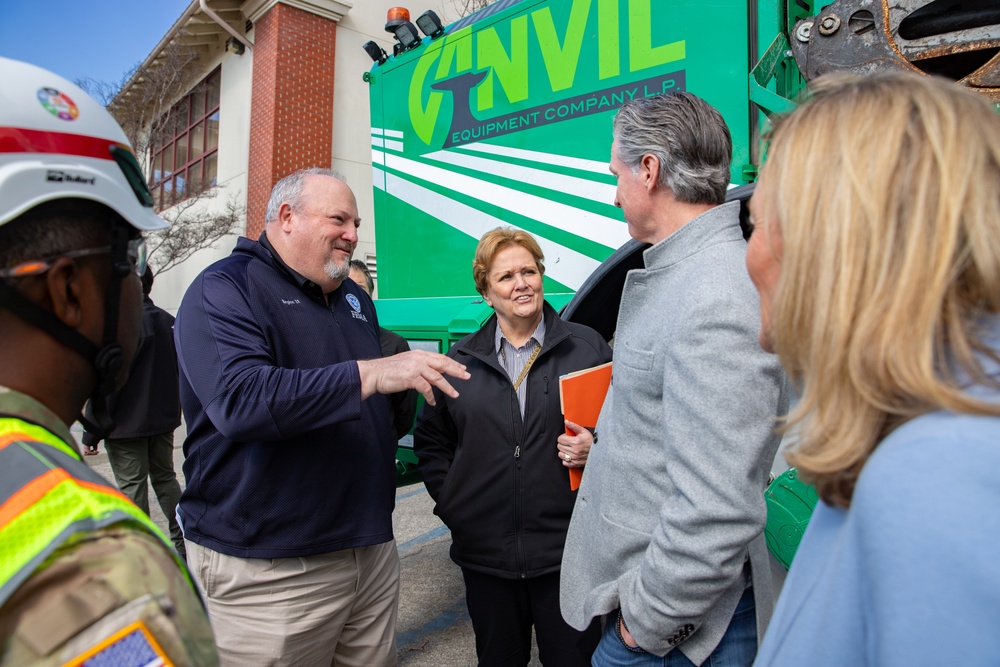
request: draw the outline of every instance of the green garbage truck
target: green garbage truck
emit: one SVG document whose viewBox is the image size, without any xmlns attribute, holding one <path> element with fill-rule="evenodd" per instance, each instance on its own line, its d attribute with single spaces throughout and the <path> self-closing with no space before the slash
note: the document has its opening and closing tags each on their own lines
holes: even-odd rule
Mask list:
<svg viewBox="0 0 1000 667">
<path fill-rule="evenodd" d="M 365 45 L 375 64 L 363 75 L 370 86 L 372 161 L 379 284 L 377 307 L 382 325 L 404 336 L 412 347 L 441 351 L 480 326 L 492 312 L 475 293 L 470 267 L 475 246 L 482 233 L 501 224 L 526 230 L 538 239 L 546 258 L 545 293 L 565 318 L 589 325 L 612 339 L 625 272 L 640 265 L 643 246 L 630 240 L 621 212 L 613 206 L 615 186 L 608 169 L 612 115 L 624 100 L 676 90 L 692 91 L 720 110 L 730 127 L 734 146 L 730 199 L 748 200 L 762 159 L 759 137 L 770 115 L 787 111 L 812 78 L 837 69 L 863 74 L 892 67 L 946 76 L 1000 103 L 1000 4 L 995 0 L 600 0 L 499 0 L 445 28 L 431 11 L 410 22 L 404 11 L 391 10 L 386 29 L 395 35 L 396 47 L 390 56 L 373 42 Z M 772 553 L 787 565 L 817 498 L 793 473 L 781 476 L 769 492 L 773 520 L 767 530 Z M 412 450 L 398 453 L 401 484 L 417 480 Z"/>
</svg>

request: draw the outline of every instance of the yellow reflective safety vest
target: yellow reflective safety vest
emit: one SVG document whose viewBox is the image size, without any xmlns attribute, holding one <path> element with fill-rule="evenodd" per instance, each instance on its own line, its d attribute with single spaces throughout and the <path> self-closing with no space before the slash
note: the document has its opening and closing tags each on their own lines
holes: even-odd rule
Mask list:
<svg viewBox="0 0 1000 667">
<path fill-rule="evenodd" d="M 12 594 L 60 548 L 91 532 L 119 523 L 125 523 L 156 536 L 172 554 L 192 587 L 190 574 L 168 540 L 147 515 L 84 463 L 70 446 L 44 428 L 16 418 L 0 418 L 0 608 Z"/>
</svg>

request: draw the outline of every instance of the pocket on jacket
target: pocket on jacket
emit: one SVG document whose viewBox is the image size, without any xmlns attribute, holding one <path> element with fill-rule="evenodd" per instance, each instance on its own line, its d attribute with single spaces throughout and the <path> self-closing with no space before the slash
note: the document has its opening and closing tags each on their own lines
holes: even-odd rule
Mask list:
<svg viewBox="0 0 1000 667">
<path fill-rule="evenodd" d="M 451 506 L 451 501 L 457 481 L 466 476 L 458 469 L 459 461 L 459 453 L 456 451 L 444 480 L 439 491 L 435 505 L 434 512 L 437 515 L 444 521 L 444 515 Z"/>
<path fill-rule="evenodd" d="M 446 518 L 449 514 L 448 510 L 454 484 L 454 480 L 457 476 L 452 468 L 450 469 L 441 488 L 433 512 L 447 525 L 448 522 Z"/>
<path fill-rule="evenodd" d="M 642 371 L 649 371 L 653 369 L 655 358 L 655 351 L 650 351 L 642 350 L 630 345 L 626 342 L 622 341 L 615 350 L 614 362 L 619 363 L 630 368 Z"/>
<path fill-rule="evenodd" d="M 610 517 L 601 511 L 601 520 L 619 532 L 623 533 L 625 538 L 632 537 L 639 540 L 644 544 L 649 544 L 649 536 L 653 534 L 652 529 L 646 530 L 632 526 L 628 526 Z"/>
<path fill-rule="evenodd" d="M 611 541 L 620 545 L 636 543 L 642 546 L 642 551 L 646 550 L 644 546 L 649 544 L 653 528 L 658 521 L 658 516 L 653 512 L 652 524 L 648 530 L 644 527 L 637 527 L 628 525 L 617 519 L 613 519 L 603 512 L 600 514 L 602 521 L 607 525 L 609 533 L 619 533 Z"/>
</svg>

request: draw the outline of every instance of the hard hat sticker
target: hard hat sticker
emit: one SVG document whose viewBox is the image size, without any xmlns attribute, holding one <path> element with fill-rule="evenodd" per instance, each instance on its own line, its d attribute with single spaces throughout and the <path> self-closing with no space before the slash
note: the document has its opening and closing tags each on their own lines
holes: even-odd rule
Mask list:
<svg viewBox="0 0 1000 667">
<path fill-rule="evenodd" d="M 51 182 L 61 182 L 91 185 L 95 185 L 96 181 L 96 177 L 88 177 L 76 175 L 62 170 L 47 170 L 46 175 L 46 181 Z"/>
<path fill-rule="evenodd" d="M 65 94 L 56 89 L 48 87 L 43 87 L 38 89 L 37 94 L 38 99 L 42 106 L 50 113 L 60 119 L 67 121 L 74 121 L 79 115 L 79 110 L 75 103 Z"/>
</svg>

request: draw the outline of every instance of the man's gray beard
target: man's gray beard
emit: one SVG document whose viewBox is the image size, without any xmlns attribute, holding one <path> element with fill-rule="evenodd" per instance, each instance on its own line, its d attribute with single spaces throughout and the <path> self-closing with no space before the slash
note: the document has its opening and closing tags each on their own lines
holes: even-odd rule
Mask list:
<svg viewBox="0 0 1000 667">
<path fill-rule="evenodd" d="M 331 259 L 325 264 L 324 269 L 326 274 L 332 281 L 341 282 L 350 276 L 350 259 L 348 258 L 340 265 L 335 259 Z"/>
</svg>

